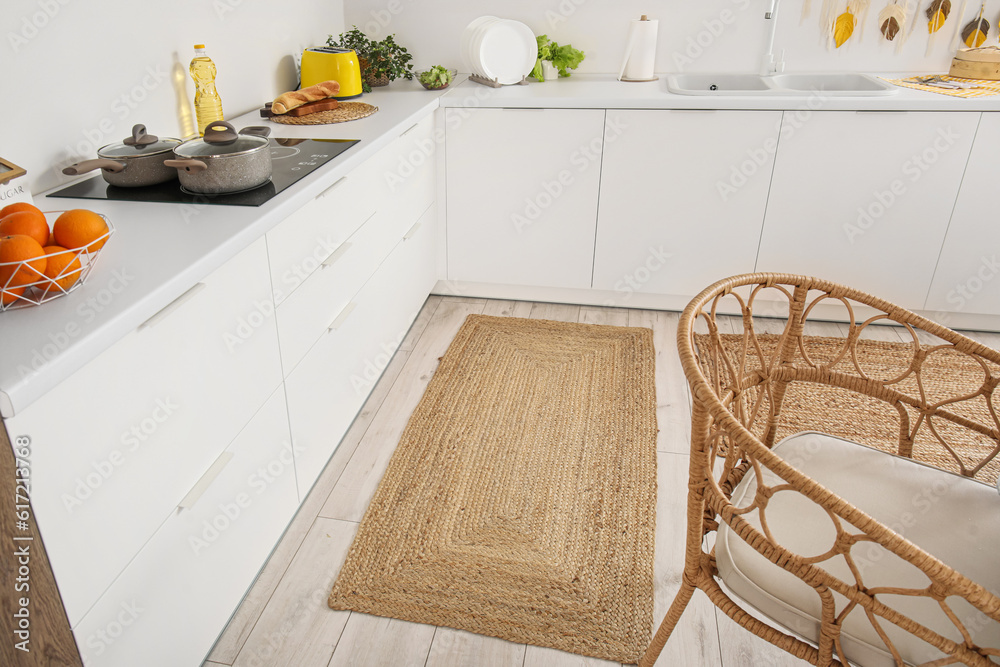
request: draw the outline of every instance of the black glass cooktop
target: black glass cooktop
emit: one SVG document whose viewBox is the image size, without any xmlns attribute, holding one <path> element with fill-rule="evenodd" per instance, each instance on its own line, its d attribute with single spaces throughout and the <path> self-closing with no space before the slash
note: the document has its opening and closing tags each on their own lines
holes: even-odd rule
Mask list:
<svg viewBox="0 0 1000 667">
<path fill-rule="evenodd" d="M 359 140 L 325 139 L 295 139 L 269 138 L 273 173 L 270 181 L 249 191 L 220 195 L 190 194 L 182 190 L 178 180 L 172 180 L 158 185 L 130 188 L 109 185 L 100 174 L 47 195 L 53 197 L 149 202 L 248 206 L 259 206 L 294 183 L 353 146 Z"/>
</svg>

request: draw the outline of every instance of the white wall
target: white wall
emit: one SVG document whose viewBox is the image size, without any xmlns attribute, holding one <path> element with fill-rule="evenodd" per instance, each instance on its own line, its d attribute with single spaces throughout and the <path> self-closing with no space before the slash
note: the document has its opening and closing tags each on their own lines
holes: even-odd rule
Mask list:
<svg viewBox="0 0 1000 667">
<path fill-rule="evenodd" d="M 397 40 L 413 52 L 415 64 L 459 66 L 458 46 L 463 28 L 481 14 L 521 20 L 537 34 L 546 34 L 559 43 L 569 43 L 587 53 L 579 72 L 619 72 L 630 20 L 645 14 L 660 21 L 656 71 L 756 71 L 764 49 L 766 29 L 763 15 L 771 0 L 636 1 L 570 0 L 345 0 L 346 25 L 356 24 L 371 35 L 396 34 Z M 953 0 L 954 10 L 931 54 L 925 57 L 928 35 L 924 11 L 930 0 L 909 0 L 911 16 L 916 18 L 915 29 L 899 55 L 894 45 L 885 41 L 878 30 L 877 15 L 889 0 L 873 0 L 862 39 L 853 38 L 839 50 L 828 51 L 821 36 L 818 16 L 824 0 L 811 0 L 812 17 L 800 23 L 802 1 L 783 0 L 779 6 L 775 50 L 785 49 L 786 68 L 802 71 L 946 72 L 957 45 L 950 39 L 958 22 L 963 26 L 978 13 L 980 2 L 968 0 L 965 15 L 961 15 L 963 0 Z M 988 44 L 996 44 L 1000 0 L 988 0 L 986 16 L 993 26 Z"/>
<path fill-rule="evenodd" d="M 131 125 L 142 122 L 153 135 L 181 137 L 180 108 L 192 109 L 194 86 L 187 71 L 195 43 L 205 43 L 220 72 L 217 81 L 226 117 L 234 117 L 258 107 L 298 84 L 294 59 L 304 47 L 324 43 L 328 35 L 343 31 L 343 0 L 141 0 L 4 0 L 0 49 L 0 98 L 3 102 L 0 156 L 26 168 L 35 194 L 71 179 L 61 174 L 61 167 L 96 155 L 97 148 L 130 135 Z"/>
</svg>

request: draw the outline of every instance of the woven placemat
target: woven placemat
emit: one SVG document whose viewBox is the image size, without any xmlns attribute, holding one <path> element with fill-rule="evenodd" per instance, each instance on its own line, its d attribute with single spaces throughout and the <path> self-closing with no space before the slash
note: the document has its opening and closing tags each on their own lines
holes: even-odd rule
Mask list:
<svg viewBox="0 0 1000 667">
<path fill-rule="evenodd" d="M 270 116 L 269 120 L 282 124 L 295 125 L 306 125 L 329 124 L 355 120 L 369 116 L 378 111 L 378 107 L 366 103 L 356 102 L 340 102 L 338 108 L 309 114 L 297 117 L 280 115 Z"/>
<path fill-rule="evenodd" d="M 791 383 L 783 403 L 775 441 L 801 431 L 814 430 L 865 444 L 895 454 L 899 446 L 900 416 L 896 408 L 884 401 L 844 389 L 811 383 Z M 984 425 L 994 424 L 987 399 L 980 393 L 989 383 L 987 368 L 994 379 L 1000 377 L 1000 367 L 986 363 L 985 367 L 969 356 L 951 349 L 937 349 L 922 359 L 919 380 L 912 374 L 888 387 L 918 399 L 923 395 L 931 404 L 956 398 L 970 397 L 944 406 L 948 411 Z M 908 408 L 911 429 L 921 422 L 914 444 L 913 458 L 959 474 L 960 467 L 956 454 L 970 471 L 991 455 L 997 442 L 939 418 L 919 422 L 920 414 L 913 408 Z M 903 376 L 913 361 L 915 352 L 913 343 L 858 340 L 856 360 L 861 369 L 872 379 L 887 381 Z M 846 339 L 831 337 L 804 337 L 804 348 L 815 363 L 830 363 L 843 351 Z M 733 360 L 738 359 L 742 335 L 724 334 L 719 337 L 728 357 Z M 1000 472 L 1000 458 L 995 458 L 974 476 L 981 481 L 995 483 Z M 766 359 L 775 351 L 779 336 L 770 334 L 756 334 Z M 830 368 L 856 375 L 851 353 Z M 752 430 L 759 435 L 763 430 L 766 410 L 762 410 Z M 759 357 L 751 352 L 747 372 L 761 367 Z M 955 455 L 948 451 L 935 436 L 934 429 L 955 449 Z M 712 367 L 711 357 L 699 357 L 706 375 Z M 695 342 L 700 345 L 707 343 L 707 335 L 695 335 Z M 999 391 L 993 398 L 993 410 L 1000 410 Z M 921 345 L 925 352 L 935 346 Z"/>
<path fill-rule="evenodd" d="M 951 89 L 921 84 L 918 77 L 913 77 L 897 79 L 884 77 L 880 77 L 895 85 L 951 96 L 965 98 L 977 98 L 993 96 L 1000 94 L 1000 81 L 988 80 L 978 80 L 941 75 L 940 78 L 945 81 L 953 81 L 966 84 L 973 84 L 972 88 Z"/>
<path fill-rule="evenodd" d="M 645 329 L 469 315 L 447 351 L 411 417 L 361 525 L 328 601 L 332 607 L 446 627 L 627 663 L 635 663 L 650 640 L 652 626 L 656 475 L 656 410 L 652 330 Z"/>
</svg>

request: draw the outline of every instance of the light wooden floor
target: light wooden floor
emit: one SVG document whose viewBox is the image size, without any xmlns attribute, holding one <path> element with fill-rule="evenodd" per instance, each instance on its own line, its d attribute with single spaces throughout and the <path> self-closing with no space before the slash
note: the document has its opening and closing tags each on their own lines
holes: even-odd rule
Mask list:
<svg viewBox="0 0 1000 667">
<path fill-rule="evenodd" d="M 448 345 L 469 313 L 653 328 L 655 341 L 659 436 L 654 616 L 658 624 L 677 589 L 683 564 L 685 498 L 688 462 L 690 401 L 674 343 L 679 314 L 672 312 L 431 296 L 370 397 L 244 601 L 210 655 L 204 667 L 313 667 L 364 666 L 463 667 L 467 666 L 524 667 L 600 666 L 613 663 L 454 630 L 329 609 L 325 601 L 367 506 L 376 489 L 404 427 Z M 697 591 L 657 664 L 683 666 L 763 667 L 807 664 L 754 637 L 716 609 Z M 842 335 L 842 324 L 816 324 L 808 333 L 816 335 Z M 897 330 L 870 326 L 871 337 L 902 341 Z M 969 334 L 992 347 L 1000 347 L 1000 334 Z M 761 320 L 757 331 L 780 330 L 780 322 Z"/>
</svg>

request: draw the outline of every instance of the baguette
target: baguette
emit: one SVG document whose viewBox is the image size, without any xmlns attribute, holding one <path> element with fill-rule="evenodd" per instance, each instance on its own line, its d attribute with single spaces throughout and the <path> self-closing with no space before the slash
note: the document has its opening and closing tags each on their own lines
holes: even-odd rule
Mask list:
<svg viewBox="0 0 1000 667">
<path fill-rule="evenodd" d="M 340 84 L 334 80 L 329 80 L 297 91 L 287 92 L 277 97 L 272 104 L 271 109 L 274 114 L 283 114 L 308 102 L 329 98 L 340 91 Z"/>
</svg>

